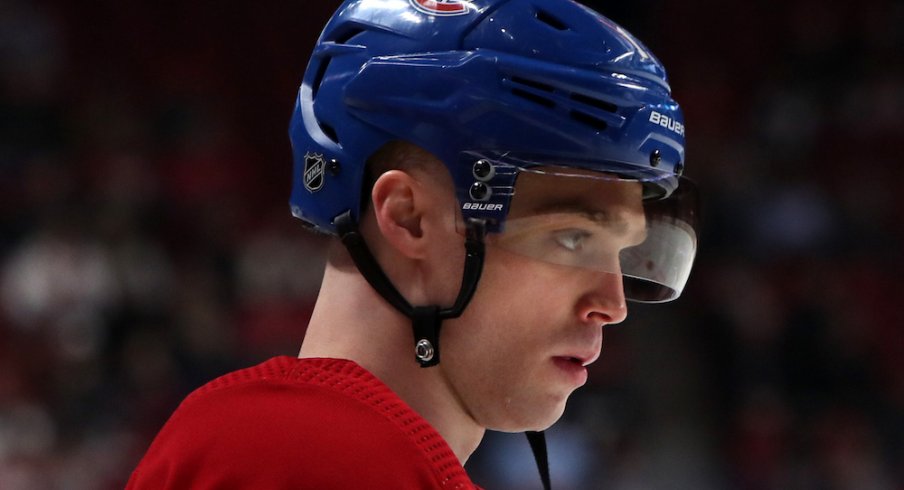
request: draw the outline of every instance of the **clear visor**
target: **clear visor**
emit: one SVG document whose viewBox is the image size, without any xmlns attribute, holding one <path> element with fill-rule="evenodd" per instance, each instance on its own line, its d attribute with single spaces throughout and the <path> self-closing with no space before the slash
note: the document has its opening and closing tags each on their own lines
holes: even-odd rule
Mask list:
<svg viewBox="0 0 904 490">
<path fill-rule="evenodd" d="M 691 181 L 681 178 L 677 188 L 667 197 L 644 197 L 661 195 L 654 180 L 624 179 L 614 174 L 565 167 L 544 167 L 519 168 L 506 218 L 498 233 L 487 235 L 487 245 L 549 263 L 619 275 L 623 278 L 625 299 L 638 302 L 663 302 L 678 298 L 688 279 L 697 248 L 697 208 L 696 189 Z"/>
</svg>

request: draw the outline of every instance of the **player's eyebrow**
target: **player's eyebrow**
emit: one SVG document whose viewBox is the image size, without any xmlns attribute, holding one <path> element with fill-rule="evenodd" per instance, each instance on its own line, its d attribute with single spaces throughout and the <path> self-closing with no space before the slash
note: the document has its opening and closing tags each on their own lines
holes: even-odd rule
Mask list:
<svg viewBox="0 0 904 490">
<path fill-rule="evenodd" d="M 531 209 L 533 215 L 563 213 L 577 215 L 613 232 L 618 236 L 626 236 L 632 232 L 632 224 L 630 220 L 625 217 L 625 213 L 613 213 L 603 209 L 596 209 L 588 208 L 584 203 L 571 201 L 559 201 L 553 202 L 542 203 Z M 636 232 L 639 238 L 645 237 L 645 226 Z"/>
</svg>

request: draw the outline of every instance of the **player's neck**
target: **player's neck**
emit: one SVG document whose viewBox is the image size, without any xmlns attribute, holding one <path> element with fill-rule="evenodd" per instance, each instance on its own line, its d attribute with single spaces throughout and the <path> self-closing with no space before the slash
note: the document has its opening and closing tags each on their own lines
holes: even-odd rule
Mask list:
<svg viewBox="0 0 904 490">
<path fill-rule="evenodd" d="M 435 428 L 440 433 L 463 464 L 476 448 L 485 432 L 467 412 L 442 377 L 441 367 L 421 368 L 414 359 L 410 320 L 385 302 L 356 271 L 328 266 L 320 293 L 299 354 L 301 358 L 324 357 L 353 360 L 379 378 Z"/>
</svg>

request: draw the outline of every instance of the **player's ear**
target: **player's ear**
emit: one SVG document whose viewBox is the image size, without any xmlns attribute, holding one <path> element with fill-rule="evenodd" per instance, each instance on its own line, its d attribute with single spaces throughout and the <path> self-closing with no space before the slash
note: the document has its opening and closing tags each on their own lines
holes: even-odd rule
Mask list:
<svg viewBox="0 0 904 490">
<path fill-rule="evenodd" d="M 372 203 L 377 227 L 387 242 L 405 256 L 417 259 L 423 258 L 426 246 L 422 224 L 429 198 L 422 183 L 409 173 L 399 170 L 391 170 L 382 174 L 375 182 L 371 194 Z"/>
</svg>

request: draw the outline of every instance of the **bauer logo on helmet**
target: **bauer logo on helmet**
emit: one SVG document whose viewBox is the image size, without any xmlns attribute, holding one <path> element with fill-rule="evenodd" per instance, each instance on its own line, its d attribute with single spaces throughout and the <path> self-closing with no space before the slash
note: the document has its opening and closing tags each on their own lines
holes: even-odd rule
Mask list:
<svg viewBox="0 0 904 490">
<path fill-rule="evenodd" d="M 470 202 L 465 202 L 462 207 L 463 210 L 470 210 L 493 211 L 503 211 L 503 205 L 501 204 L 474 203 Z"/>
<path fill-rule="evenodd" d="M 676 120 L 656 111 L 651 111 L 649 121 L 654 124 L 657 124 L 683 137 L 685 133 L 684 125 Z"/>
</svg>

